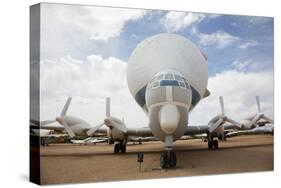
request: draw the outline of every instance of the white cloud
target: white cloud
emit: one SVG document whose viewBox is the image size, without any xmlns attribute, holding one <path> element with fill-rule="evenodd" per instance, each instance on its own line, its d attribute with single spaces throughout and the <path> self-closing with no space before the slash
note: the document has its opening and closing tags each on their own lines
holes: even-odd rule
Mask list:
<svg viewBox="0 0 281 188">
<path fill-rule="evenodd" d="M 242 72 L 251 71 L 255 71 L 255 72 L 263 70 L 272 70 L 272 66 L 267 66 L 273 63 L 268 62 L 264 62 L 254 61 L 250 59 L 246 59 L 248 60 L 236 60 L 232 62 L 231 67 L 238 71 Z"/>
<path fill-rule="evenodd" d="M 191 113 L 190 118 L 190 123 L 194 125 L 202 124 L 206 124 L 210 119 L 216 115 L 221 113 L 219 101 L 219 96 L 224 96 L 225 109 L 226 115 L 238 121 L 244 118 L 257 112 L 257 108 L 255 98 L 256 95 L 260 96 L 262 112 L 273 118 L 273 75 L 272 71 L 256 72 L 242 72 L 235 70 L 230 71 L 226 71 L 216 75 L 216 76 L 209 78 L 208 88 L 211 92 L 211 95 L 207 98 L 202 100 L 194 109 Z"/>
<path fill-rule="evenodd" d="M 98 124 L 104 118 L 105 108 L 105 97 L 110 96 L 112 101 L 111 110 L 113 115 L 120 118 L 124 117 L 126 122 L 129 127 L 140 127 L 147 126 L 148 119 L 144 113 L 134 100 L 127 87 L 126 78 L 126 73 L 127 63 L 113 57 L 105 59 L 97 55 L 92 55 L 88 57 L 86 62 L 82 62 L 69 57 L 62 58 L 58 61 L 45 60 L 41 62 L 41 120 L 53 118 L 59 114 L 68 96 L 73 96 L 73 102 L 69 110 L 69 114 L 79 116 L 94 125 Z M 189 119 L 191 124 L 195 125 L 202 124 L 207 124 L 212 117 L 220 113 L 220 108 L 218 98 L 220 96 L 224 96 L 226 113 L 232 118 L 238 120 L 257 111 L 254 96 L 260 95 L 262 111 L 273 118 L 273 76 L 272 71 L 254 72 L 243 72 L 236 70 L 232 70 L 221 73 L 209 78 L 208 88 L 212 94 L 207 98 L 202 100 L 192 111 Z"/>
<path fill-rule="evenodd" d="M 217 46 L 217 48 L 221 49 L 233 44 L 241 40 L 239 37 L 235 36 L 232 35 L 224 31 L 222 31 L 220 30 L 213 33 L 208 34 L 204 33 L 201 33 L 195 30 L 194 31 L 193 33 L 196 34 L 199 39 L 199 44 L 203 46 L 206 46 L 213 45 Z"/>
<path fill-rule="evenodd" d="M 110 96 L 112 101 L 112 106 L 111 110 L 113 115 L 120 118 L 125 117 L 125 123 L 128 123 L 130 127 L 139 126 L 147 126 L 147 118 L 141 109 L 134 100 L 127 87 L 126 74 L 127 63 L 113 57 L 105 59 L 97 55 L 92 55 L 87 57 L 87 61 L 83 62 L 76 60 L 69 56 L 56 61 L 50 60 L 41 61 L 41 77 L 40 81 L 41 85 L 41 118 L 42 120 L 56 117 L 60 112 L 68 96 L 73 96 L 73 102 L 69 110 L 69 114 L 78 116 L 94 125 L 95 125 L 102 121 L 105 115 L 105 97 Z"/>
<path fill-rule="evenodd" d="M 240 45 L 239 46 L 240 49 L 247 49 L 251 47 L 257 46 L 258 44 L 258 42 L 256 41 L 248 41 L 244 43 L 243 43 Z"/>
<path fill-rule="evenodd" d="M 143 18 L 148 12 L 144 10 L 115 8 L 107 7 L 85 6 L 58 4 L 42 4 L 41 13 L 41 50 L 40 54 L 43 59 L 47 58 L 52 59 L 59 58 L 68 55 L 80 59 L 85 59 L 86 56 L 90 54 L 101 54 L 106 57 L 113 56 L 117 56 L 120 50 L 120 46 L 124 42 L 119 38 L 128 23 L 137 21 Z"/>
<path fill-rule="evenodd" d="M 176 32 L 186 28 L 196 23 L 198 23 L 202 21 L 205 17 L 205 15 L 203 14 L 197 13 L 193 13 L 169 11 L 160 21 L 160 23 L 164 25 L 164 26 L 168 32 Z"/>
<path fill-rule="evenodd" d="M 132 9 L 126 9 L 105 7 L 85 6 L 62 5 L 54 4 L 44 4 L 43 15 L 43 20 L 47 27 L 51 27 L 47 24 L 51 24 L 54 22 L 60 22 L 63 27 L 68 27 L 84 33 L 88 34 L 91 39 L 96 40 L 107 40 L 110 38 L 119 36 L 126 22 L 130 21 L 134 21 L 140 19 L 146 14 L 146 10 Z"/>
<path fill-rule="evenodd" d="M 251 67 L 252 62 L 248 60 L 244 61 L 240 61 L 236 60 L 230 65 L 233 67 L 237 70 L 239 71 L 243 71 L 247 69 L 245 68 L 249 68 L 250 65 Z"/>
</svg>

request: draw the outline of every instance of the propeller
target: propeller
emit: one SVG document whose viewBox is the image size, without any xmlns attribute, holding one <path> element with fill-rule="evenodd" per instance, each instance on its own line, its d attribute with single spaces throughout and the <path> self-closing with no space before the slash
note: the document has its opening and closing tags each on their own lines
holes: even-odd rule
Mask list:
<svg viewBox="0 0 281 188">
<path fill-rule="evenodd" d="M 96 131 L 104 125 L 104 123 L 102 123 L 88 130 L 87 133 L 88 136 L 93 136 Z"/>
<path fill-rule="evenodd" d="M 101 123 L 94 127 L 88 130 L 87 133 L 88 136 L 93 136 L 96 131 L 104 125 L 105 125 L 111 129 L 114 128 L 118 130 L 123 133 L 126 133 L 127 131 L 127 129 L 124 123 L 124 121 L 120 121 L 120 120 L 116 118 L 111 116 L 110 113 L 110 98 L 108 97 L 106 97 L 106 107 L 105 116 L 106 116 L 103 123 Z"/>
<path fill-rule="evenodd" d="M 221 95 L 219 98 L 221 110 L 221 114 L 216 116 L 210 120 L 208 124 L 209 126 L 209 132 L 211 133 L 215 131 L 216 131 L 217 128 L 221 126 L 226 122 L 228 122 L 234 125 L 239 126 L 240 126 L 240 124 L 232 119 L 226 116 L 225 115 L 225 111 L 223 98 Z M 222 127 L 222 130 L 224 130 L 224 127 Z"/>
<path fill-rule="evenodd" d="M 261 112 L 260 100 L 259 96 L 256 96 L 256 101 L 258 113 L 254 116 L 252 120 L 247 124 L 246 128 L 253 128 L 257 126 L 255 126 L 260 119 L 263 119 L 273 124 L 274 121 L 270 118 L 266 116 L 266 115 Z"/>
<path fill-rule="evenodd" d="M 72 99 L 70 96 L 67 100 L 67 101 L 63 108 L 59 117 L 58 117 L 54 120 L 48 120 L 41 122 L 41 126 L 43 126 L 51 123 L 58 122 L 63 126 L 68 134 L 71 138 L 75 136 L 75 134 L 68 124 L 66 118 L 67 116 L 66 115 Z"/>
<path fill-rule="evenodd" d="M 256 101 L 257 105 L 258 113 L 261 113 L 260 101 L 259 96 L 256 96 Z"/>
<path fill-rule="evenodd" d="M 222 115 L 224 115 L 225 114 L 224 105 L 223 97 L 221 96 L 219 96 L 219 98 L 221 109 Z"/>
</svg>

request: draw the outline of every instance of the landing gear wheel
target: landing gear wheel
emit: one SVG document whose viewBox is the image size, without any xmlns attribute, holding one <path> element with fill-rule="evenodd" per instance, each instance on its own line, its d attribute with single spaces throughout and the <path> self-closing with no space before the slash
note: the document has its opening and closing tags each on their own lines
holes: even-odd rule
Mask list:
<svg viewBox="0 0 281 188">
<path fill-rule="evenodd" d="M 171 151 L 165 151 L 165 152 L 161 154 L 160 159 L 160 167 L 164 169 L 175 168 L 177 163 L 177 161 L 176 157 L 175 152 Z"/>
<path fill-rule="evenodd" d="M 108 140 L 108 144 L 114 144 L 114 140 L 110 138 Z"/>
<path fill-rule="evenodd" d="M 214 149 L 218 149 L 219 145 L 218 144 L 218 140 L 215 140 L 213 141 Z"/>
<path fill-rule="evenodd" d="M 119 153 L 120 149 L 120 144 L 118 143 L 114 145 L 114 153 Z"/>
<path fill-rule="evenodd" d="M 166 152 L 165 152 L 161 154 L 160 159 L 160 167 L 164 169 L 168 168 L 169 166 L 168 160 L 168 156 Z"/>
<path fill-rule="evenodd" d="M 176 167 L 176 165 L 177 161 L 175 152 L 172 151 L 170 154 L 170 162 L 169 160 L 170 164 L 171 169 L 172 168 Z"/>
<path fill-rule="evenodd" d="M 213 142 L 209 141 L 208 142 L 208 149 L 213 149 Z"/>
<path fill-rule="evenodd" d="M 120 143 L 121 148 L 121 152 L 124 153 L 126 153 L 126 145 L 121 145 Z"/>
</svg>

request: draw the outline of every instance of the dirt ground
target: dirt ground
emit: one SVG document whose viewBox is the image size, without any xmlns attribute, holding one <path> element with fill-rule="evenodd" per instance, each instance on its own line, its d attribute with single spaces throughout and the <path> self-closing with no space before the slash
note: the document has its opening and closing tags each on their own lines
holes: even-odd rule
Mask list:
<svg viewBox="0 0 281 188">
<path fill-rule="evenodd" d="M 273 158 L 273 137 L 269 135 L 253 135 L 251 136 L 243 136 L 231 138 L 224 142 L 220 142 L 220 149 L 216 150 L 207 150 L 207 142 L 203 142 L 199 139 L 193 140 L 182 140 L 175 142 L 175 149 L 177 156 L 177 169 L 165 170 L 160 170 L 159 165 L 160 155 L 164 147 L 163 143 L 159 142 L 145 142 L 141 145 L 127 144 L 127 154 L 113 154 L 113 145 L 109 145 L 105 143 L 84 146 L 67 144 L 55 144 L 45 147 L 41 147 L 41 184 L 48 184 L 76 183 L 89 182 L 114 181 L 125 180 L 172 177 L 191 176 L 214 174 L 233 173 L 263 171 L 270 171 L 274 169 Z M 144 152 L 144 161 L 139 172 L 139 163 L 137 163 L 137 152 Z"/>
</svg>

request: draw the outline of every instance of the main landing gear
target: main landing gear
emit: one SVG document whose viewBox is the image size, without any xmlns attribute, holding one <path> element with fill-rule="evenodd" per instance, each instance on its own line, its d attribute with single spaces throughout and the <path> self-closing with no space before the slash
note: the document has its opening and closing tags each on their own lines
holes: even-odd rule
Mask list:
<svg viewBox="0 0 281 188">
<path fill-rule="evenodd" d="M 125 153 L 126 153 L 126 142 L 122 141 L 120 142 L 115 144 L 114 147 L 114 153 L 120 153 L 118 152 Z"/>
<path fill-rule="evenodd" d="M 208 136 L 208 148 L 211 149 L 218 149 L 219 147 L 218 139 L 210 136 Z"/>
<path fill-rule="evenodd" d="M 164 169 L 166 169 L 175 168 L 177 163 L 176 155 L 174 151 L 173 150 L 173 137 L 171 136 L 166 136 L 165 139 L 165 151 L 161 154 L 160 159 L 160 167 Z"/>
</svg>

